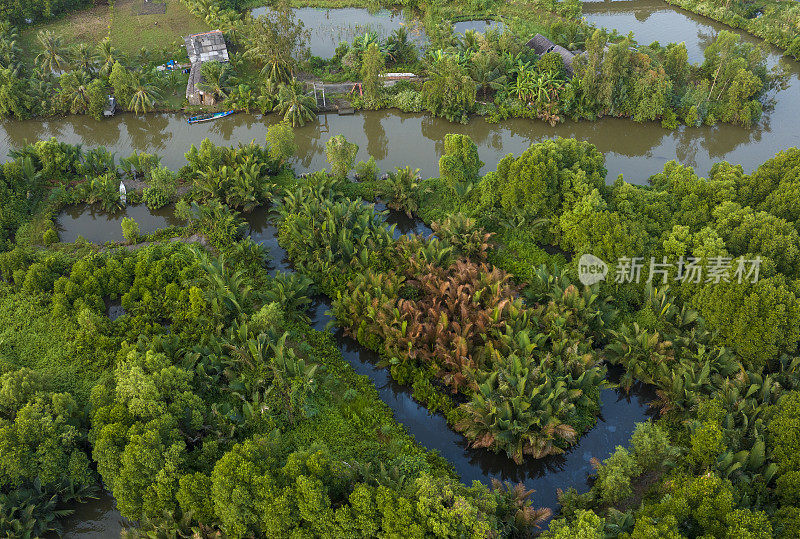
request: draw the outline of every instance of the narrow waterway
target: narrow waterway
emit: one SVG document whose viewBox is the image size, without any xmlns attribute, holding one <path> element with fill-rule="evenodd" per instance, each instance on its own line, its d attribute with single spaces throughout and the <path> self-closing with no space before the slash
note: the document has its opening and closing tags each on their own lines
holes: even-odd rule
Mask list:
<svg viewBox="0 0 800 539">
<path fill-rule="evenodd" d="M 492 478 L 524 483 L 528 488 L 536 490 L 533 500 L 536 505 L 557 508 L 557 489 L 566 489 L 573 486 L 582 491 L 586 490 L 591 458 L 605 459 L 618 445 L 627 445 L 635 424 L 648 418 L 648 404 L 655 396 L 640 387 L 629 396 L 618 390 L 605 389 L 601 394 L 602 405 L 597 425 L 584 435 L 576 445 L 563 455 L 532 461 L 520 466 L 504 456 L 481 450 L 469 449 L 465 437 L 451 430 L 442 414 L 433 414 L 414 400 L 409 389 L 394 382 L 387 369 L 378 367 L 378 355 L 332 327 L 333 322 L 327 297 L 317 296 L 309 312 L 313 327 L 319 331 L 334 330 L 335 339 L 344 359 L 360 374 L 368 377 L 376 387 L 380 398 L 392 409 L 396 421 L 404 426 L 423 447 L 439 452 L 454 468 L 463 482 L 468 484 L 476 480 L 490 485 Z M 274 271 L 293 272 L 285 251 L 278 243 L 276 227 L 268 221 L 266 211 L 260 210 L 248 216 L 250 237 L 264 247 L 271 257 L 270 267 Z M 414 233 L 426 235 L 432 232 L 427 225 L 400 212 L 389 211 L 386 220 L 387 224 L 395 225 L 395 235 Z M 377 204 L 376 209 L 383 211 L 385 205 Z"/>
<path fill-rule="evenodd" d="M 377 366 L 378 356 L 333 327 L 328 299 L 317 295 L 309 311 L 312 326 L 319 331 L 333 331 L 337 345 L 343 357 L 357 373 L 368 377 L 377 388 L 379 397 L 393 412 L 396 421 L 405 427 L 423 447 L 439 452 L 454 468 L 463 482 L 480 481 L 488 485 L 493 477 L 504 481 L 521 482 L 536 492 L 532 498 L 537 507 L 557 507 L 557 490 L 572 487 L 585 491 L 592 458 L 604 459 L 618 445 L 626 445 L 635 425 L 649 417 L 647 403 L 654 397 L 641 388 L 628 395 L 618 390 L 605 389 L 601 394 L 602 405 L 597 424 L 580 439 L 579 443 L 564 454 L 519 465 L 502 455 L 468 448 L 466 439 L 449 428 L 443 416 L 431 413 L 414 400 L 409 389 L 393 382 L 387 369 Z M 118 535 L 125 521 L 120 515 L 110 494 L 103 492 L 99 499 L 75 506 L 75 513 L 64 521 L 65 537 L 109 537 Z M 265 248 L 270 260 L 268 266 L 272 273 L 294 271 L 284 249 L 277 242 L 278 229 L 269 221 L 267 210 L 259 209 L 246 216 L 249 236 Z M 114 227 L 118 237 L 107 231 L 108 216 L 87 211 L 69 221 L 60 220 L 62 236 L 77 237 L 79 232 L 68 227 L 75 226 L 90 238 L 91 222 L 99 223 L 102 230 L 96 241 L 120 241 L 122 227 Z M 386 223 L 395 226 L 395 237 L 405 234 L 431 234 L 431 229 L 427 225 L 400 212 L 388 210 Z M 149 221 L 144 209 L 140 214 L 140 220 L 149 230 L 167 218 L 171 225 L 178 222 L 162 214 L 154 214 Z M 385 210 L 384 204 L 376 204 L 376 210 Z M 111 305 L 109 315 L 118 314 Z"/>
<path fill-rule="evenodd" d="M 127 522 L 120 514 L 116 507 L 116 501 L 107 491 L 103 491 L 96 499 L 72 507 L 74 513 L 63 520 L 63 539 L 100 539 L 119 538 L 121 533 Z"/>
<path fill-rule="evenodd" d="M 359 145 L 358 160 L 374 156 L 383 170 L 406 165 L 421 169 L 423 175 L 436 176 L 445 133 L 468 133 L 477 143 L 486 173 L 507 153 L 519 154 L 532 144 L 558 135 L 589 141 L 605 153 L 610 182 L 620 173 L 629 181 L 642 184 L 672 158 L 695 167 L 699 174 L 706 174 L 713 163 L 724 160 L 743 165 L 747 172 L 779 151 L 800 144 L 800 70 L 796 62 L 781 59 L 774 50 L 769 63 L 784 63 L 791 72 L 790 87 L 777 95 L 775 107 L 754 130 L 729 126 L 707 127 L 666 131 L 656 123 L 640 124 L 621 119 L 605 119 L 595 122 L 567 122 L 554 128 L 544 123 L 517 119 L 492 126 L 479 117 L 464 126 L 422 115 L 382 111 L 361 113 L 353 116 L 321 115 L 320 121 L 297 130 L 299 153 L 293 164 L 298 173 L 326 167 L 324 145 L 328 137 L 341 133 Z M 522 482 L 537 491 L 533 498 L 536 505 L 556 508 L 556 489 L 573 486 L 584 491 L 592 457 L 606 458 L 616 446 L 626 444 L 636 422 L 647 419 L 647 402 L 653 398 L 642 389 L 629 397 L 617 390 L 603 390 L 601 414 L 597 424 L 566 454 L 517 467 L 511 460 L 488 452 L 467 449 L 465 439 L 448 428 L 443 417 L 432 414 L 413 400 L 408 390 L 392 382 L 386 369 L 377 368 L 375 354 L 336 332 L 335 337 L 344 357 L 358 373 L 368 376 L 377 387 L 380 397 L 423 446 L 440 452 L 453 466 L 463 481 L 488 481 L 490 477 Z M 220 145 L 262 140 L 267 129 L 278 117 L 240 114 L 218 122 L 188 126 L 182 114 L 160 114 L 143 117 L 125 114 L 99 123 L 87 117 L 71 117 L 45 121 L 0 121 L 0 155 L 33 140 L 52 137 L 86 147 L 105 146 L 122 158 L 135 150 L 161 154 L 165 165 L 176 169 L 185 163 L 183 151 L 207 138 Z M 589 22 L 633 33 L 641 43 L 685 41 L 692 61 L 702 61 L 702 51 L 723 25 L 653 0 L 584 3 L 584 13 Z M 74 206 L 59 216 L 61 241 L 72 241 L 79 236 L 94 242 L 121 241 L 121 214 L 111 216 Z M 109 537 L 117 535 L 123 523 L 111 497 L 106 494 L 98 501 L 78 506 L 76 514 L 66 520 L 66 537 Z M 262 213 L 250 216 L 250 235 L 272 255 L 272 270 L 291 271 L 291 267 L 276 239 L 277 232 Z M 145 233 L 176 223 L 169 211 L 153 216 L 143 206 L 128 208 L 124 214 L 135 218 Z M 428 227 L 397 212 L 389 212 L 388 221 L 396 224 L 395 234 L 431 232 Z M 314 328 L 323 329 L 330 323 L 328 303 L 318 298 L 311 311 Z M 391 32 L 401 21 L 390 15 L 382 31 Z"/>
</svg>

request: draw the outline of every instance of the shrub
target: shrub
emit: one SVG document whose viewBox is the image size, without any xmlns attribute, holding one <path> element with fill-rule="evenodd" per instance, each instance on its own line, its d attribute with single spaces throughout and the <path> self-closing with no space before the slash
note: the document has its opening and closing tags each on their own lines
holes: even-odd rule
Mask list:
<svg viewBox="0 0 800 539">
<path fill-rule="evenodd" d="M 369 161 L 359 161 L 355 166 L 355 175 L 357 180 L 362 181 L 375 181 L 380 171 L 375 161 L 374 157 L 370 156 Z"/>
<path fill-rule="evenodd" d="M 43 241 L 45 245 L 51 245 L 58 242 L 59 240 L 58 232 L 54 229 L 50 227 L 43 235 Z"/>
<path fill-rule="evenodd" d="M 543 73 L 550 73 L 556 76 L 560 76 L 564 69 L 564 63 L 561 55 L 555 52 L 543 54 L 536 65 L 538 70 Z"/>
<path fill-rule="evenodd" d="M 779 477 L 776 482 L 776 492 L 778 495 L 786 505 L 796 505 L 800 504 L 800 470 L 793 470 Z"/>
<path fill-rule="evenodd" d="M 605 520 L 596 515 L 592 510 L 578 510 L 574 521 L 570 523 L 565 519 L 558 519 L 553 521 L 548 530 L 543 533 L 540 537 L 552 539 L 601 539 L 606 535 L 603 533 Z"/>
<path fill-rule="evenodd" d="M 445 154 L 439 159 L 439 170 L 441 179 L 447 182 L 454 190 L 464 184 L 473 182 L 478 179 L 480 169 L 484 164 L 479 158 L 476 146 L 469 136 L 457 134 L 446 134 L 445 139 Z"/>
<path fill-rule="evenodd" d="M 269 154 L 271 158 L 277 162 L 279 167 L 283 165 L 287 159 L 291 158 L 297 152 L 298 147 L 295 141 L 294 131 L 290 123 L 284 120 L 267 128 L 266 141 L 269 148 Z"/>
<path fill-rule="evenodd" d="M 393 97 L 391 102 L 393 106 L 405 112 L 422 112 L 423 106 L 422 95 L 417 90 L 409 89 L 400 92 Z"/>
<path fill-rule="evenodd" d="M 664 463 L 664 459 L 670 455 L 673 451 L 667 433 L 654 423 L 649 421 L 637 424 L 631 439 L 634 454 L 638 466 L 643 470 L 648 470 L 656 468 L 660 466 Z"/>
<path fill-rule="evenodd" d="M 263 333 L 268 331 L 270 329 L 275 329 L 281 326 L 283 322 L 283 312 L 280 305 L 276 302 L 273 301 L 268 303 L 252 316 L 251 327 L 254 331 Z"/>
<path fill-rule="evenodd" d="M 327 159 L 331 166 L 332 175 L 339 177 L 346 177 L 349 172 L 353 167 L 358 148 L 356 144 L 348 142 L 342 134 L 332 137 L 326 144 L 326 153 Z"/>
<path fill-rule="evenodd" d="M 783 396 L 776 407 L 776 413 L 767 426 L 769 437 L 769 445 L 772 457 L 782 472 L 800 470 L 800 392 L 793 391 Z"/>
<path fill-rule="evenodd" d="M 146 205 L 153 210 L 158 209 L 166 205 L 175 194 L 177 185 L 177 178 L 174 172 L 165 167 L 158 167 L 150 170 L 150 179 L 149 186 L 144 189 L 143 194 L 143 199 Z"/>
<path fill-rule="evenodd" d="M 597 466 L 597 479 L 595 486 L 600 492 L 601 499 L 605 503 L 612 504 L 620 501 L 632 495 L 631 480 L 639 471 L 636 460 L 624 447 L 617 446 L 616 451 L 601 464 Z"/>
<path fill-rule="evenodd" d="M 796 60 L 800 60 L 800 36 L 794 38 L 790 45 L 786 50 L 787 54 L 792 55 Z"/>
<path fill-rule="evenodd" d="M 497 189 L 500 193 L 500 205 L 507 210 L 518 210 L 538 218 L 547 218 L 560 215 L 573 206 L 578 197 L 577 193 L 589 193 L 596 188 L 601 194 L 605 189 L 605 177 L 604 156 L 592 144 L 572 139 L 556 139 L 532 145 L 518 159 L 510 155 L 499 162 L 494 183 L 485 187 L 489 189 Z"/>
<path fill-rule="evenodd" d="M 121 224 L 123 232 L 123 236 L 127 243 L 132 244 L 136 243 L 138 241 L 140 234 L 140 229 L 138 223 L 132 218 L 124 217 Z"/>
<path fill-rule="evenodd" d="M 689 457 L 691 461 L 701 466 L 709 466 L 714 462 L 719 454 L 725 451 L 726 447 L 723 440 L 724 434 L 719 424 L 711 421 L 706 421 L 699 425 L 692 434 L 690 439 L 691 447 Z"/>
</svg>

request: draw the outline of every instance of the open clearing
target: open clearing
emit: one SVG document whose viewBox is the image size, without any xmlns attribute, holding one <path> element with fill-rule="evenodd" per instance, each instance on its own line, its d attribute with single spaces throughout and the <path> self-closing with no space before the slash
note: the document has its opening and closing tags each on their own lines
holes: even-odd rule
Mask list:
<svg viewBox="0 0 800 539">
<path fill-rule="evenodd" d="M 57 20 L 25 29 L 22 33 L 22 46 L 32 52 L 37 48 L 36 37 L 39 30 L 50 30 L 64 37 L 67 42 L 73 44 L 83 42 L 93 45 L 97 43 L 110 33 L 113 45 L 126 54 L 138 53 L 144 46 L 149 50 L 174 50 L 182 44 L 184 36 L 209 29 L 207 24 L 193 15 L 177 0 L 166 0 L 166 12 L 140 15 L 145 9 L 143 0 L 118 0 L 114 6 L 96 6 L 82 11 L 71 13 Z"/>
</svg>

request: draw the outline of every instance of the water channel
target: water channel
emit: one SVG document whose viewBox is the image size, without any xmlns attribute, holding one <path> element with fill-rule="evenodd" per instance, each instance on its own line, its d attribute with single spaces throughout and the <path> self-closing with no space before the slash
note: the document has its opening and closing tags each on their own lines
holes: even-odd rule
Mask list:
<svg viewBox="0 0 800 539">
<path fill-rule="evenodd" d="M 604 459 L 618 445 L 626 445 L 636 423 L 648 419 L 648 404 L 656 396 L 644 388 L 638 388 L 628 395 L 619 390 L 605 389 L 601 393 L 602 406 L 597 425 L 581 438 L 578 444 L 564 454 L 527 463 L 521 466 L 506 457 L 483 450 L 468 449 L 466 438 L 449 428 L 444 417 L 430 412 L 414 400 L 409 389 L 396 383 L 391 379 L 388 369 L 377 367 L 378 355 L 335 329 L 334 336 L 343 358 L 360 374 L 369 377 L 378 390 L 379 397 L 392 409 L 396 421 L 404 425 L 420 444 L 430 450 L 436 450 L 451 463 L 463 482 L 480 481 L 488 485 L 493 477 L 506 481 L 523 482 L 528 488 L 536 491 L 533 497 L 536 506 L 557 507 L 556 489 L 566 489 L 572 486 L 585 491 L 592 458 Z M 285 251 L 278 243 L 276 227 L 267 221 L 265 212 L 257 211 L 248 217 L 250 237 L 264 247 L 271 257 L 273 271 L 291 272 L 292 268 Z M 390 211 L 385 222 L 395 225 L 395 236 L 402 234 L 430 234 L 430 228 L 420 221 L 406 217 L 403 213 Z M 309 312 L 314 329 L 325 331 L 331 328 L 333 319 L 329 313 L 330 305 L 325 297 L 317 296 Z M 376 205 L 379 211 L 385 208 L 381 205 Z"/>
<path fill-rule="evenodd" d="M 639 124 L 626 120 L 610 118 L 595 122 L 567 122 L 554 128 L 540 122 L 514 120 L 492 125 L 477 117 L 466 127 L 421 115 L 379 111 L 348 116 L 322 115 L 319 122 L 296 130 L 300 150 L 293 164 L 298 173 L 325 167 L 324 143 L 330 136 L 341 133 L 360 146 L 358 160 L 374 156 L 383 170 L 406 165 L 421 169 L 422 175 L 435 175 L 446 132 L 468 133 L 478 145 L 485 172 L 494 168 L 501 157 L 509 153 L 519 154 L 535 142 L 558 136 L 573 137 L 595 144 L 606 156 L 610 182 L 620 173 L 629 181 L 642 184 L 671 158 L 695 167 L 699 174 L 706 174 L 713 163 L 724 160 L 742 164 L 748 172 L 780 150 L 800 144 L 800 69 L 797 63 L 783 60 L 774 50 L 769 63 L 785 62 L 791 72 L 790 87 L 777 95 L 775 107 L 753 130 L 729 126 L 691 128 L 667 131 L 655 123 Z M 647 418 L 646 402 L 652 399 L 645 391 L 634 392 L 631 398 L 615 390 L 603 390 L 599 422 L 567 454 L 516 467 L 509 459 L 486 452 L 467 449 L 464 438 L 450 430 L 441 416 L 431 415 L 412 399 L 408 390 L 393 383 L 386 370 L 375 367 L 375 354 L 337 333 L 336 338 L 344 357 L 358 373 L 368 376 L 378 388 L 379 395 L 422 446 L 441 452 L 465 482 L 493 477 L 522 482 L 537 491 L 533 496 L 535 506 L 556 507 L 555 489 L 573 486 L 584 491 L 592 457 L 605 458 L 618 445 L 626 444 L 635 423 Z M 184 163 L 183 151 L 207 138 L 220 145 L 262 140 L 267 128 L 277 117 L 239 114 L 220 122 L 188 126 L 181 114 L 163 114 L 140 117 L 124 114 L 100 123 L 85 117 L 71 117 L 42 121 L 0 121 L 0 155 L 33 140 L 51 137 L 88 147 L 105 146 L 122 158 L 135 150 L 161 154 L 165 165 L 176 169 Z M 685 41 L 692 61 L 701 61 L 703 49 L 723 26 L 655 0 L 584 3 L 584 13 L 588 21 L 634 34 L 641 43 Z M 110 216 L 89 208 L 74 207 L 62 214 L 59 221 L 61 241 L 74 241 L 79 235 L 92 242 L 121 241 L 121 214 Z M 66 525 L 66 537 L 108 537 L 116 534 L 123 524 L 110 495 L 105 494 L 97 501 L 79 506 Z M 276 231 L 263 214 L 255 213 L 249 219 L 251 236 L 265 247 L 272 257 L 274 270 L 292 271 L 282 248 L 277 244 Z M 129 207 L 125 214 L 136 218 L 144 233 L 176 223 L 168 210 L 153 216 L 143 207 Z M 396 233 L 430 233 L 425 225 L 392 211 L 387 219 L 397 225 Z M 322 330 L 329 324 L 328 304 L 319 297 L 311 310 L 314 327 Z M 391 32 L 401 21 L 387 15 L 383 32 Z"/>
</svg>

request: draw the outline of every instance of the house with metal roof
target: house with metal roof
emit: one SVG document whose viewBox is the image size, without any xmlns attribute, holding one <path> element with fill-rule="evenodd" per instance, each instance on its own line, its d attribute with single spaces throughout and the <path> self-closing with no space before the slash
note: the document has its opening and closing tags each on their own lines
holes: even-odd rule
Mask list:
<svg viewBox="0 0 800 539">
<path fill-rule="evenodd" d="M 185 44 L 191 65 L 189 80 L 187 84 L 186 97 L 191 105 L 215 105 L 214 97 L 204 93 L 198 86 L 201 80 L 201 67 L 203 62 L 213 61 L 228 62 L 229 57 L 223 33 L 219 29 L 208 32 L 190 35 L 185 38 Z"/>
</svg>

